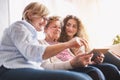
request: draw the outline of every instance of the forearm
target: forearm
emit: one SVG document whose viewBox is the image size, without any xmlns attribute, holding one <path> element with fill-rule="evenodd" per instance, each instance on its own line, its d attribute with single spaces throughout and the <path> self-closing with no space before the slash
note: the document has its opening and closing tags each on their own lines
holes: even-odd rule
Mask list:
<svg viewBox="0 0 120 80">
<path fill-rule="evenodd" d="M 43 59 L 46 59 L 56 55 L 57 54 L 67 48 L 75 47 L 79 47 L 82 46 L 82 42 L 78 41 L 81 39 L 76 37 L 67 42 L 61 43 L 56 44 L 48 46 L 45 51 L 43 55 Z"/>
<path fill-rule="evenodd" d="M 46 62 L 41 65 L 44 69 L 51 70 L 65 70 L 72 69 L 72 67 L 70 63 L 70 61 L 60 62 L 52 62 L 48 61 L 50 62 Z"/>
</svg>

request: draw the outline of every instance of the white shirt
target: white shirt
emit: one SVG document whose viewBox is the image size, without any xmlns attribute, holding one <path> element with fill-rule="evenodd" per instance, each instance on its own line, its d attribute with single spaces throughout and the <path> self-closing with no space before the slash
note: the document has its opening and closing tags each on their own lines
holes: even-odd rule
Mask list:
<svg viewBox="0 0 120 80">
<path fill-rule="evenodd" d="M 59 57 L 53 56 L 55 57 L 52 57 L 46 60 L 43 60 L 41 64 L 42 67 L 47 70 L 63 70 L 72 69 L 72 67 L 70 61 L 71 60 L 63 61 L 58 58 Z M 41 44 L 44 44 L 49 45 L 48 42 L 44 41 L 46 40 L 42 40 L 38 42 Z M 71 53 L 71 54 L 74 58 L 74 55 L 69 51 L 68 55 L 69 54 Z M 68 48 L 67 50 L 69 50 Z"/>
<path fill-rule="evenodd" d="M 39 65 L 39 67 L 35 65 L 37 63 L 41 63 L 42 59 L 42 56 L 47 46 L 48 45 L 40 45 L 37 39 L 37 32 L 33 26 L 26 21 L 24 20 L 20 21 L 18 21 L 9 26 L 6 30 L 5 28 L 5 30 L 3 34 L 4 34 L 1 41 L 0 48 L 0 66 L 2 65 L 7 68 L 41 68 Z M 34 62 L 35 64 L 33 64 Z"/>
</svg>

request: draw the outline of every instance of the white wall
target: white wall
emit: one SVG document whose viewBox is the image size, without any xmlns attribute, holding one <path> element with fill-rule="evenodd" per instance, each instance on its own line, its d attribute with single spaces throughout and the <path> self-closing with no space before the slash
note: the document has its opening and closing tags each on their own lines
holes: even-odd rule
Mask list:
<svg viewBox="0 0 120 80">
<path fill-rule="evenodd" d="M 99 47 L 108 46 L 112 44 L 112 41 L 115 36 L 115 35 L 120 34 L 119 32 L 120 20 L 120 9 L 119 0 L 0 0 L 0 39 L 1 37 L 3 29 L 13 22 L 21 19 L 22 15 L 22 10 L 23 12 L 24 7 L 32 1 L 38 1 L 44 3 L 49 9 L 51 14 L 49 15 L 59 15 L 63 17 L 68 14 L 73 14 L 79 16 L 80 18 L 84 23 L 90 38 L 91 43 L 92 47 Z"/>
<path fill-rule="evenodd" d="M 9 23 L 9 11 L 8 13 L 9 9 L 8 7 L 9 5 L 8 6 L 9 0 L 0 0 L 0 39 L 1 39 L 3 32 L 4 28 L 7 27 L 8 27 Z"/>
</svg>

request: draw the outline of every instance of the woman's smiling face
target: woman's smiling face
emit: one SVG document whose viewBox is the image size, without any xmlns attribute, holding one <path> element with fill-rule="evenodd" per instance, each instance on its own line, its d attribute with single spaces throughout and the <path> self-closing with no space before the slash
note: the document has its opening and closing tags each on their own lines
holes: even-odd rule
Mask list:
<svg viewBox="0 0 120 80">
<path fill-rule="evenodd" d="M 45 31 L 47 35 L 48 36 L 50 36 L 48 37 L 56 40 L 60 37 L 61 29 L 61 22 L 59 21 L 52 21 L 48 26 L 46 30 L 45 28 Z"/>
<path fill-rule="evenodd" d="M 33 16 L 31 20 L 31 23 L 37 31 L 41 31 L 45 26 L 47 24 L 47 20 L 44 15 L 44 17 L 35 17 Z"/>
<path fill-rule="evenodd" d="M 66 30 L 65 30 L 67 34 L 69 37 L 73 38 L 74 36 L 77 32 L 77 22 L 73 19 L 69 19 L 67 22 L 66 26 Z"/>
</svg>

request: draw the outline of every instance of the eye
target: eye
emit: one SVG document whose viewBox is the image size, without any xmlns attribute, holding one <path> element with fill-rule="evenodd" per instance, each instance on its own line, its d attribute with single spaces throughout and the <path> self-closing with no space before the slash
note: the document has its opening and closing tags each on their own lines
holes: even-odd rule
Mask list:
<svg viewBox="0 0 120 80">
<path fill-rule="evenodd" d="M 69 27 L 69 26 L 72 24 L 68 23 L 65 25 Z"/>
<path fill-rule="evenodd" d="M 47 17 L 43 17 L 44 20 L 48 20 L 48 18 Z"/>
<path fill-rule="evenodd" d="M 73 28 L 77 28 L 77 25 L 73 25 Z"/>
</svg>

